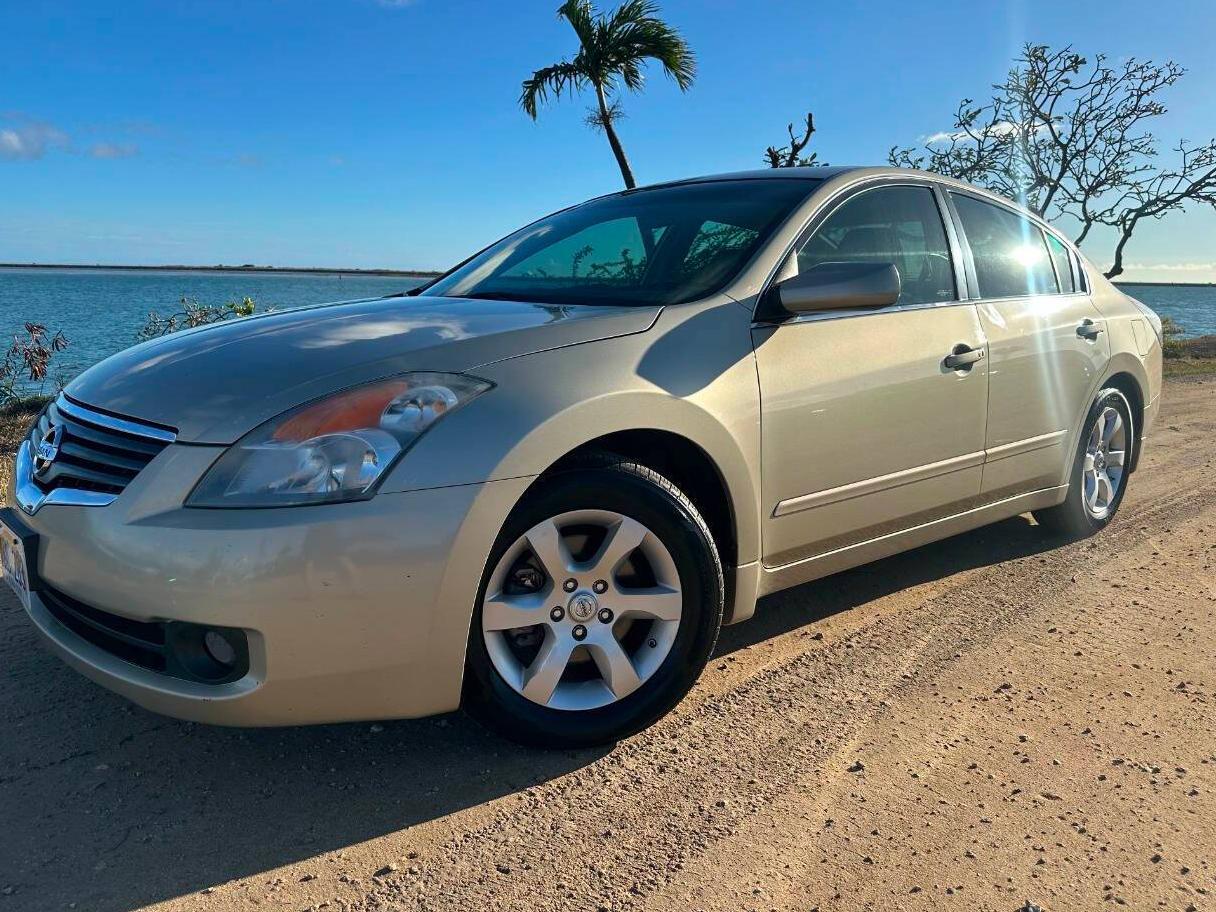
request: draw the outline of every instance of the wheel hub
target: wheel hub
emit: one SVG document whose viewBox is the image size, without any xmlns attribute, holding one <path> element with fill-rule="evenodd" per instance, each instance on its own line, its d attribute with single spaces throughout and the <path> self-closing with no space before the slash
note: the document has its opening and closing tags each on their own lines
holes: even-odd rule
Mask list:
<svg viewBox="0 0 1216 912">
<path fill-rule="evenodd" d="M 599 606 L 596 597 L 591 592 L 581 591 L 575 593 L 568 602 L 567 611 L 571 619 L 579 623 L 584 623 L 596 616 Z"/>
</svg>

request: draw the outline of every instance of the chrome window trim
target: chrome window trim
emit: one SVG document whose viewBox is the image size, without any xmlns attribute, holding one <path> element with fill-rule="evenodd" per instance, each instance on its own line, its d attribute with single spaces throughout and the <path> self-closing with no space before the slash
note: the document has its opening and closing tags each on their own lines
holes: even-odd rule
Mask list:
<svg viewBox="0 0 1216 912">
<path fill-rule="evenodd" d="M 58 410 L 76 419 L 125 434 L 169 444 L 176 442 L 176 432 L 112 416 L 94 411 L 71 400 L 61 393 L 56 400 L 55 405 Z"/>
<path fill-rule="evenodd" d="M 792 315 L 787 319 L 779 321 L 761 320 L 752 321 L 754 327 L 771 327 L 775 328 L 806 323 L 856 318 L 885 314 L 947 308 L 962 306 L 974 306 L 982 302 L 974 300 L 956 300 L 944 302 L 930 302 L 882 307 L 866 309 L 828 310 Z"/>
<path fill-rule="evenodd" d="M 20 509 L 28 515 L 33 515 L 42 507 L 48 505 L 57 505 L 91 507 L 107 506 L 115 501 L 118 495 L 110 493 L 104 493 L 65 488 L 57 488 L 45 493 L 33 481 L 31 447 L 29 440 L 24 440 L 18 450 L 14 467 L 14 498 Z"/>
</svg>

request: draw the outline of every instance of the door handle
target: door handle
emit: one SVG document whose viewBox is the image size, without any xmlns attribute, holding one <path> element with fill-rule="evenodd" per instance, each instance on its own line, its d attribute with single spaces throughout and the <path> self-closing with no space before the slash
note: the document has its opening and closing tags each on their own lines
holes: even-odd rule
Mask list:
<svg viewBox="0 0 1216 912">
<path fill-rule="evenodd" d="M 943 363 L 946 368 L 956 371 L 968 371 L 979 361 L 985 357 L 985 350 L 981 348 L 973 348 L 965 344 L 960 343 L 954 347 L 951 353 L 946 356 Z"/>
<path fill-rule="evenodd" d="M 1076 332 L 1079 337 L 1092 341 L 1103 331 L 1103 327 L 1095 323 L 1092 319 L 1085 318 L 1077 328 Z"/>
</svg>

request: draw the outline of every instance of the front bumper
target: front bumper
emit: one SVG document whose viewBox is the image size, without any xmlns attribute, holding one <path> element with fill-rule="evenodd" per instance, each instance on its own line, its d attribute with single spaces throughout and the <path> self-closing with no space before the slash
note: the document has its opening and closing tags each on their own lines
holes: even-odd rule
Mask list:
<svg viewBox="0 0 1216 912">
<path fill-rule="evenodd" d="M 421 716 L 455 709 L 459 703 L 469 623 L 485 561 L 503 521 L 531 480 L 527 478 L 380 495 L 365 502 L 264 510 L 183 510 L 184 492 L 218 454 L 214 448 L 173 445 L 160 454 L 110 506 L 101 507 L 46 505 L 23 520 L 38 536 L 35 572 L 48 585 L 95 609 L 139 621 L 177 621 L 241 628 L 249 640 L 249 672 L 230 684 L 199 684 L 128 663 L 62 625 L 35 593 L 30 618 L 55 652 L 84 675 L 157 713 L 216 724 L 262 726 Z"/>
</svg>

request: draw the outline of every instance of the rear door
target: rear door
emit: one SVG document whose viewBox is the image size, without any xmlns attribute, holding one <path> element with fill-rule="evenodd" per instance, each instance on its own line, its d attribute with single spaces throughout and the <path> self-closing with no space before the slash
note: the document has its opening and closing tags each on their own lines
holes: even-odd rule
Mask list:
<svg viewBox="0 0 1216 912">
<path fill-rule="evenodd" d="M 1014 210 L 970 194 L 950 192 L 952 208 L 969 252 L 968 267 L 979 296 L 978 312 L 989 344 L 989 404 L 983 491 L 986 500 L 1060 484 L 1071 459 L 1072 433 L 1086 408 L 1093 385 L 1110 357 L 1104 319 L 1090 301 L 1071 253 L 1059 239 Z"/>
<path fill-rule="evenodd" d="M 762 403 L 762 483 L 765 517 L 763 549 L 766 567 L 783 566 L 955 512 L 973 503 L 980 491 L 988 381 L 983 333 L 974 304 L 960 300 L 955 269 L 958 248 L 941 213 L 939 197 L 931 185 L 908 182 L 861 189 L 834 206 L 778 274 L 784 278 L 823 262 L 894 262 L 901 273 L 902 293 L 897 305 L 877 310 L 826 311 L 801 315 L 775 325 L 757 324 L 753 331 Z M 952 352 L 974 349 L 972 360 L 959 370 L 943 364 Z"/>
</svg>

